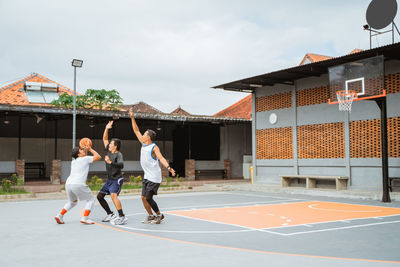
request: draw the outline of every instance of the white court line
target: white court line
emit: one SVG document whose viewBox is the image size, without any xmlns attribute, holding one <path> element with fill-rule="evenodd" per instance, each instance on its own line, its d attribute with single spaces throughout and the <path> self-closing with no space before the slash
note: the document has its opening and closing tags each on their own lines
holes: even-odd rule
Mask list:
<svg viewBox="0 0 400 267">
<path fill-rule="evenodd" d="M 357 204 L 351 203 L 341 202 L 333 201 L 329 201 L 313 200 L 315 201 L 311 200 L 309 201 L 312 202 L 316 202 L 331 203 L 352 205 L 364 206 L 368 207 L 383 208 L 388 208 L 399 209 L 400 211 L 400 207 L 393 207 L 383 206 L 369 205 L 365 204 L 361 204 L 355 203 Z"/>
<path fill-rule="evenodd" d="M 196 231 L 176 230 L 165 230 L 151 229 L 137 228 L 119 225 L 116 225 L 116 226 L 127 229 L 138 231 L 152 232 L 171 233 L 193 234 L 216 234 L 235 233 L 246 232 L 250 232 L 255 231 L 252 229 L 230 230 L 212 231 L 207 230 L 201 231 L 202 230 Z"/>
<path fill-rule="evenodd" d="M 400 219 L 399 221 L 392 221 L 386 222 L 374 223 L 359 225 L 349 226 L 333 228 L 317 230 L 309 231 L 298 232 L 286 234 L 282 234 L 285 236 L 290 236 L 302 234 L 306 234 L 313 233 L 330 231 L 339 230 L 356 228 L 372 226 L 385 224 L 400 223 Z"/>
<path fill-rule="evenodd" d="M 281 200 L 277 200 L 275 201 L 263 202 L 257 201 L 259 202 L 247 202 L 227 203 L 216 204 L 206 205 L 198 205 L 188 206 L 172 207 L 163 209 L 163 211 L 172 211 L 176 210 L 183 211 L 192 211 L 194 207 L 195 208 L 197 208 L 194 210 L 213 208 L 219 208 L 217 209 L 226 208 L 222 206 L 233 206 L 235 207 L 232 208 L 239 207 L 253 207 L 251 206 L 235 206 L 233 205 L 239 205 L 258 204 L 263 204 L 267 205 L 271 203 L 281 202 Z M 126 215 L 125 216 L 139 215 L 142 214 L 148 214 L 146 213 L 135 213 Z M 292 203 L 290 202 L 285 202 L 287 203 L 283 203 L 281 204 Z M 189 210 L 181 210 L 183 209 L 191 209 Z M 292 200 L 287 200 L 290 201 Z"/>
<path fill-rule="evenodd" d="M 215 223 L 225 225 L 233 226 L 242 228 L 247 229 L 252 231 L 256 231 L 270 233 L 280 235 L 285 235 L 283 234 L 263 229 L 259 229 L 250 227 L 247 227 L 240 225 L 233 224 L 220 222 L 216 221 L 211 221 L 203 219 L 197 218 L 181 215 L 174 214 L 170 214 L 168 215 L 172 215 L 185 218 L 191 219 L 208 222 L 211 223 Z"/>
<path fill-rule="evenodd" d="M 286 226 L 282 227 L 275 227 L 263 228 L 263 230 L 278 229 L 283 228 L 287 228 L 303 226 L 312 227 L 315 225 L 331 223 L 340 222 L 344 221 L 342 220 L 336 220 L 332 221 L 328 221 L 312 223 L 303 224 L 291 225 Z M 365 218 L 359 218 L 351 219 L 352 223 L 354 221 L 372 219 L 376 217 L 367 217 Z M 390 215 L 380 217 L 383 218 L 381 219 L 392 217 L 400 216 L 400 214 L 396 214 L 398 215 Z"/>
</svg>

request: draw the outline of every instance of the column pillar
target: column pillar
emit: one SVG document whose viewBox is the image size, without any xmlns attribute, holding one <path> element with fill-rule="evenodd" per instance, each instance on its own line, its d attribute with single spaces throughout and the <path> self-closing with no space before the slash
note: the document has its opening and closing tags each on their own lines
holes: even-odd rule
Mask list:
<svg viewBox="0 0 400 267">
<path fill-rule="evenodd" d="M 15 170 L 16 174 L 19 178 L 23 179 L 23 180 L 25 184 L 25 160 L 21 159 L 17 159 L 15 162 Z"/>
<path fill-rule="evenodd" d="M 52 184 L 60 184 L 61 182 L 61 160 L 52 160 L 51 173 L 50 179 L 51 179 Z"/>
<path fill-rule="evenodd" d="M 225 159 L 224 162 L 224 168 L 226 171 L 226 178 L 229 179 L 231 178 L 231 161 L 229 159 Z"/>
<path fill-rule="evenodd" d="M 195 160 L 193 159 L 186 159 L 185 162 L 185 178 L 189 180 L 195 180 Z"/>
</svg>

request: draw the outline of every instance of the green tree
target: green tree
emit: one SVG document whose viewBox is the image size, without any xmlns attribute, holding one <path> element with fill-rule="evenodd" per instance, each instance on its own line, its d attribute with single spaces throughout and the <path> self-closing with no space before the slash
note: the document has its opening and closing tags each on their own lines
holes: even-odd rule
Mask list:
<svg viewBox="0 0 400 267">
<path fill-rule="evenodd" d="M 103 89 L 99 90 L 92 89 L 88 89 L 84 95 L 80 95 L 76 96 L 76 107 L 86 109 L 97 108 L 101 110 L 104 109 L 118 110 L 119 106 L 121 105 L 123 100 L 120 96 L 118 91 L 114 90 L 107 90 Z M 63 93 L 58 99 L 51 102 L 52 105 L 69 109 L 73 109 L 73 96 L 66 93 Z"/>
</svg>

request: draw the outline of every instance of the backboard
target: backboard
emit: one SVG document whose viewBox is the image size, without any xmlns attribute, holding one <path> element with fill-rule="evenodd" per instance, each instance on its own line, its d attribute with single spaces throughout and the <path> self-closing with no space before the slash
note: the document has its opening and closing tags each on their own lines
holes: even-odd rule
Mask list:
<svg viewBox="0 0 400 267">
<path fill-rule="evenodd" d="M 355 91 L 356 95 L 354 101 L 370 99 L 382 97 L 386 95 L 386 91 L 384 89 L 384 60 L 383 56 L 378 56 L 369 58 L 329 68 L 329 97 L 328 104 L 338 104 L 337 93 L 342 91 L 346 92 Z"/>
</svg>

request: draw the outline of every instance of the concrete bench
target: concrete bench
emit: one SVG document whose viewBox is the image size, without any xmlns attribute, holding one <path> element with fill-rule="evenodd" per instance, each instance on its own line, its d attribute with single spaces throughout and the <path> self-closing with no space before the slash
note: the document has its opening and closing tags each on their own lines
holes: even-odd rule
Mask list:
<svg viewBox="0 0 400 267">
<path fill-rule="evenodd" d="M 334 180 L 336 185 L 336 190 L 345 190 L 347 189 L 347 185 L 348 177 L 342 176 L 322 176 L 302 175 L 280 175 L 282 182 L 282 187 L 290 187 L 291 183 L 291 179 L 305 179 L 306 181 L 306 188 L 316 188 L 316 181 L 319 180 Z"/>
<path fill-rule="evenodd" d="M 394 180 L 400 180 L 400 177 L 389 177 L 389 188 L 392 193 L 392 189 L 394 182 Z"/>
</svg>

